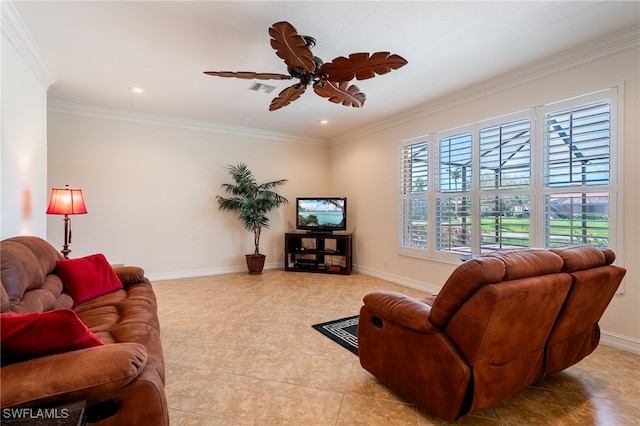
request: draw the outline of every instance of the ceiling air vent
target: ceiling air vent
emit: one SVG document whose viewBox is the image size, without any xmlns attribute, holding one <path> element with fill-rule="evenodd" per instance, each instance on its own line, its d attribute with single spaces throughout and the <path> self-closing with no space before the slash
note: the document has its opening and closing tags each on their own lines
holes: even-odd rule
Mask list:
<svg viewBox="0 0 640 426">
<path fill-rule="evenodd" d="M 270 93 L 275 89 L 275 86 L 273 86 L 256 82 L 249 87 L 249 90 L 255 91 L 259 92 Z"/>
</svg>

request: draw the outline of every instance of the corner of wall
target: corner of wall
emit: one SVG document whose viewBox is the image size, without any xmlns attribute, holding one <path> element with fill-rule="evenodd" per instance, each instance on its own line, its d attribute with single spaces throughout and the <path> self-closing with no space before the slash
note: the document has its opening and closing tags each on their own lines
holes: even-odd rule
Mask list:
<svg viewBox="0 0 640 426">
<path fill-rule="evenodd" d="M 33 39 L 29 31 L 14 6 L 10 0 L 2 0 L 0 3 L 0 13 L 2 33 L 37 77 L 44 87 L 46 89 L 58 79 L 53 69 L 40 49 Z"/>
</svg>

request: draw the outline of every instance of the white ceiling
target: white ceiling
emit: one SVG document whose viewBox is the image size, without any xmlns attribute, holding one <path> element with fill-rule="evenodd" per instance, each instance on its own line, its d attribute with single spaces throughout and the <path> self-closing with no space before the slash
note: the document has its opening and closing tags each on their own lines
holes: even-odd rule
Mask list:
<svg viewBox="0 0 640 426">
<path fill-rule="evenodd" d="M 13 1 L 14 6 L 59 79 L 49 90 L 50 100 L 165 116 L 285 134 L 303 138 L 335 139 L 375 124 L 387 117 L 408 112 L 434 100 L 576 47 L 595 42 L 612 34 L 638 25 L 640 21 L 640 2 L 588 1 L 487 2 L 425 1 L 294 1 L 288 2 L 250 1 L 120 1 Z M 203 71 L 254 71 L 286 74 L 286 67 L 270 47 L 268 29 L 274 22 L 286 20 L 296 27 L 299 34 L 312 36 L 318 41 L 313 53 L 326 61 L 355 52 L 391 51 L 404 57 L 409 64 L 391 73 L 355 83 L 368 97 L 363 108 L 344 107 L 317 96 L 310 87 L 299 100 L 277 111 L 268 112 L 271 99 L 293 82 L 273 80 L 263 82 L 277 87 L 271 94 L 247 90 L 254 80 L 230 79 L 204 75 Z M 132 93 L 131 87 L 144 87 L 144 94 Z M 322 118 L 330 122 L 325 125 L 318 124 Z"/>
</svg>

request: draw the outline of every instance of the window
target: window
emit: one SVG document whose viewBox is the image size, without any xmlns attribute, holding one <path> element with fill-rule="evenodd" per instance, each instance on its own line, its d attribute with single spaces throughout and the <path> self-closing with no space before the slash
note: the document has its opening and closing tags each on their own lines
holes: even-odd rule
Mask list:
<svg viewBox="0 0 640 426">
<path fill-rule="evenodd" d="M 618 249 L 616 236 L 620 234 L 621 221 L 616 220 L 618 189 L 615 167 L 617 134 L 617 87 L 600 92 L 435 134 L 416 141 L 401 143 L 401 184 L 402 212 L 401 253 L 457 262 L 462 255 L 487 253 L 496 250 L 527 247 L 555 247 L 570 244 L 588 244 Z"/>
</svg>

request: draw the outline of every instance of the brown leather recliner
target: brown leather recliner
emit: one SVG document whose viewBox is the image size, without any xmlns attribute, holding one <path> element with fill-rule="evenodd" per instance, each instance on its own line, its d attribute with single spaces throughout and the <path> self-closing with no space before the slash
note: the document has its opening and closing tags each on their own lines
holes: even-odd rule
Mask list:
<svg viewBox="0 0 640 426">
<path fill-rule="evenodd" d="M 505 399 L 544 376 L 561 370 L 576 363 L 594 350 L 599 340 L 599 329 L 597 323 L 625 274 L 625 269 L 611 265 L 615 257 L 612 251 L 581 246 L 555 250 L 531 249 L 495 253 L 465 262 L 453 272 L 435 299 L 418 300 L 394 292 L 378 291 L 366 295 L 361 309 L 358 330 L 359 357 L 362 366 L 393 390 L 422 410 L 447 420 L 454 420 L 472 411 L 486 407 Z"/>
</svg>

